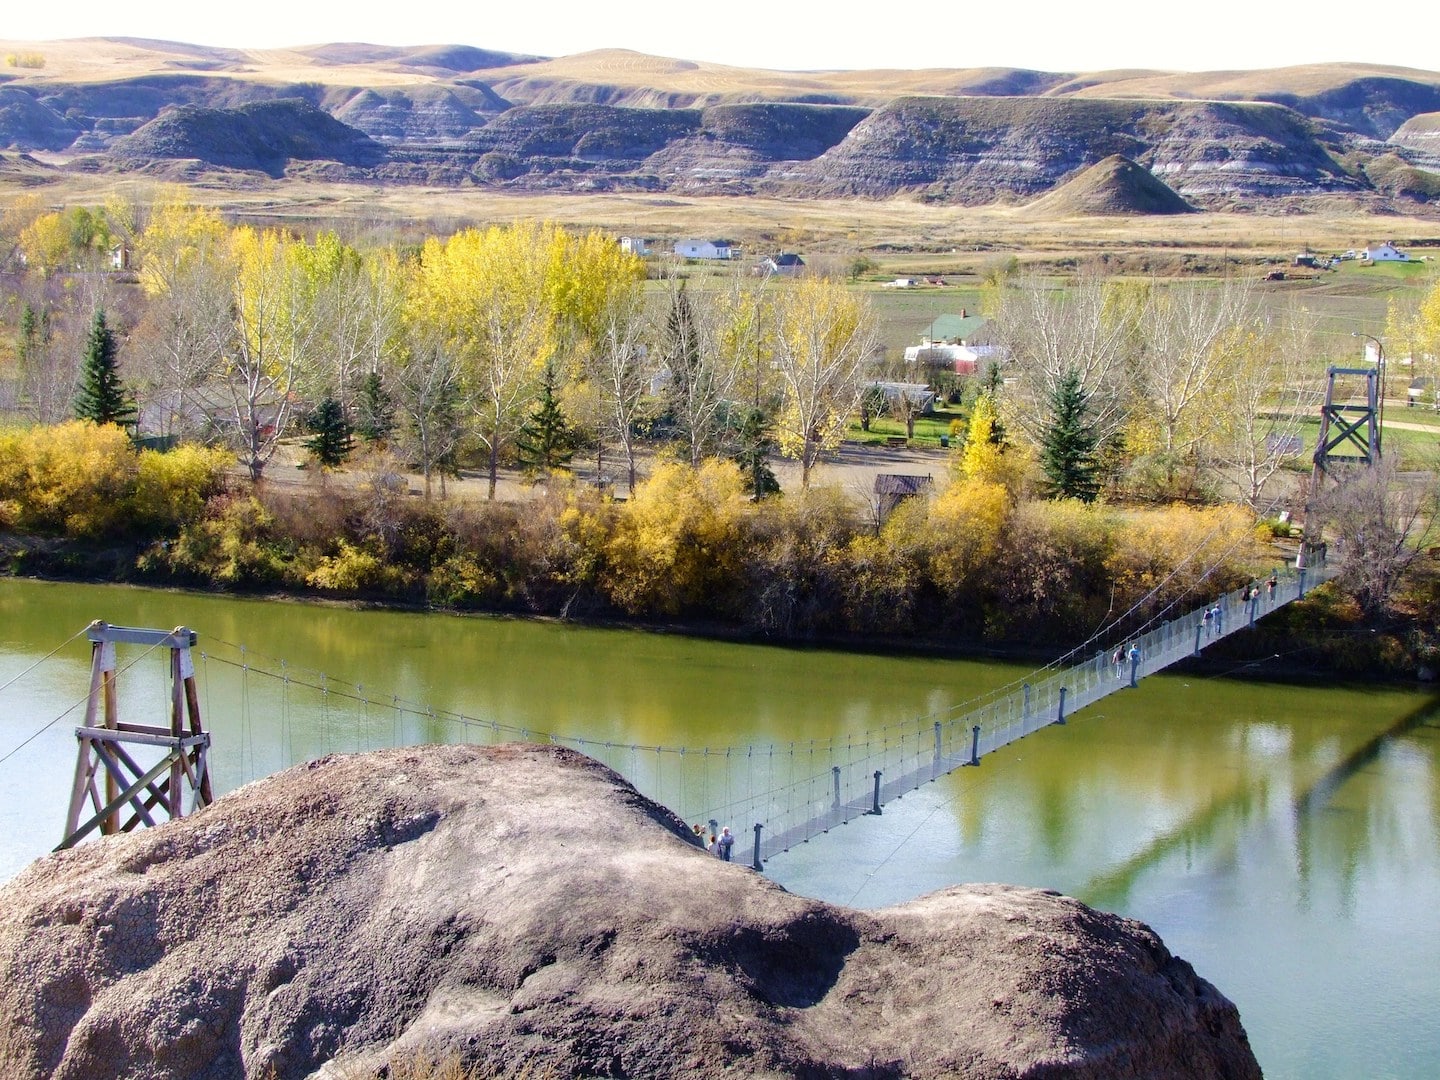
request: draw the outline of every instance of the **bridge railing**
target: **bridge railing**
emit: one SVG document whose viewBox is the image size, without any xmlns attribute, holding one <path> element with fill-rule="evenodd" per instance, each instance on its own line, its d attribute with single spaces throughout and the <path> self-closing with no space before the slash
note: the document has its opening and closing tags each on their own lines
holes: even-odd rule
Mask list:
<svg viewBox="0 0 1440 1080">
<path fill-rule="evenodd" d="M 924 719 L 893 730 L 883 743 L 829 748 L 809 775 L 690 817 L 758 824 L 756 851 L 761 861 L 857 817 L 879 811 L 887 801 L 961 767 L 978 764 L 982 757 L 1042 728 L 1065 721 L 1072 713 L 1202 650 L 1222 638 L 1240 632 L 1333 574 L 1323 563 L 1306 569 L 1279 570 L 1264 582 L 1237 589 L 1201 607 L 1160 624 L 976 706 L 958 709 L 938 720 Z"/>
</svg>

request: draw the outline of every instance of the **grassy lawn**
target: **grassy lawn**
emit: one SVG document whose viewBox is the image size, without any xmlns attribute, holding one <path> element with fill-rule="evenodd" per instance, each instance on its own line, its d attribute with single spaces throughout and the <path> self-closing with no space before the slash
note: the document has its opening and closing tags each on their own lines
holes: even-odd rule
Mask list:
<svg viewBox="0 0 1440 1080">
<path fill-rule="evenodd" d="M 1385 418 L 1387 422 L 1383 430 L 1382 449 L 1387 457 L 1398 456 L 1399 467 L 1403 469 L 1435 469 L 1440 463 L 1440 416 L 1428 410 L 1403 408 L 1393 409 L 1387 407 Z M 1305 441 L 1304 451 L 1295 459 L 1307 467 L 1313 456 L 1319 436 L 1319 416 L 1305 420 L 1300 433 Z M 1391 426 L 1395 422 L 1425 426 L 1430 430 L 1419 431 L 1407 430 Z M 1341 447 L 1347 454 L 1350 449 Z"/>
<path fill-rule="evenodd" d="M 1382 262 L 1367 265 L 1355 260 L 1347 260 L 1341 263 L 1336 273 L 1340 280 L 1361 276 L 1372 278 L 1388 278 L 1401 281 L 1411 281 L 1435 274 L 1437 266 L 1434 262 L 1415 260 L 1406 262 Z"/>
<path fill-rule="evenodd" d="M 936 448 L 941 446 L 942 437 L 949 441 L 952 420 L 965 421 L 966 414 L 960 408 L 938 408 L 933 415 L 916 418 L 915 435 L 910 446 Z M 846 429 L 845 441 L 861 445 L 886 445 L 888 438 L 905 436 L 905 426 L 902 421 L 884 417 L 871 419 L 869 432 L 862 431 L 858 420 L 852 420 Z"/>
</svg>

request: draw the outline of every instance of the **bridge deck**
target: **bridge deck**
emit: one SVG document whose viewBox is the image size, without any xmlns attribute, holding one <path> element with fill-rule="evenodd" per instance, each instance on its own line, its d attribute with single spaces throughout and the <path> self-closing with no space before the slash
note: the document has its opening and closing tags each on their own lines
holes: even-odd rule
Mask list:
<svg viewBox="0 0 1440 1080">
<path fill-rule="evenodd" d="M 827 775 L 819 772 L 782 790 L 769 792 L 745 805 L 726 807 L 731 820 L 743 820 L 742 809 L 760 826 L 757 854 L 760 863 L 834 827 L 882 808 L 888 801 L 963 767 L 978 764 L 981 758 L 1106 697 L 1201 651 L 1221 639 L 1249 628 L 1261 618 L 1298 599 L 1334 572 L 1324 565 L 1278 573 L 1273 587 L 1263 582 L 1252 597 L 1250 588 L 1237 590 L 1082 661 L 1051 671 L 1047 676 L 944 719 L 917 722 L 913 730 L 896 737 L 891 745 L 856 752 L 837 747 Z"/>
</svg>

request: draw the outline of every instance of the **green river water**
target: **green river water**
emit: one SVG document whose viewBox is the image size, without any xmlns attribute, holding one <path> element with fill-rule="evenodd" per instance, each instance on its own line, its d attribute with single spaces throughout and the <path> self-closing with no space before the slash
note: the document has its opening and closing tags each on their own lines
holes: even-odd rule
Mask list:
<svg viewBox="0 0 1440 1080">
<path fill-rule="evenodd" d="M 1267 1076 L 1285 1078 L 1422 1078 L 1440 1069 L 1440 754 L 1440 701 L 1432 692 L 1399 687 L 1289 684 L 1265 680 L 1263 663 L 1229 678 L 1160 675 L 1004 749 L 885 808 L 770 860 L 765 872 L 793 891 L 853 906 L 878 907 L 963 881 L 1000 881 L 1052 888 L 1145 922 L 1236 1003 Z M 937 712 L 1025 675 L 1020 665 L 738 645 L 659 634 L 504 620 L 386 612 L 111 587 L 0 580 L 0 755 L 0 881 L 59 841 L 75 757 L 74 732 L 88 679 L 89 646 L 75 639 L 27 675 L 18 675 L 93 620 L 161 628 L 188 625 L 200 634 L 197 676 L 218 791 L 322 753 L 437 740 L 489 740 L 488 721 L 639 746 L 792 745 Z M 122 717 L 161 724 L 166 710 L 163 664 L 133 648 L 121 652 Z M 639 750 L 610 761 L 683 807 L 723 801 L 664 755 Z M 471 726 L 444 719 L 446 710 L 477 718 Z M 360 684 L 359 702 L 337 691 Z"/>
</svg>

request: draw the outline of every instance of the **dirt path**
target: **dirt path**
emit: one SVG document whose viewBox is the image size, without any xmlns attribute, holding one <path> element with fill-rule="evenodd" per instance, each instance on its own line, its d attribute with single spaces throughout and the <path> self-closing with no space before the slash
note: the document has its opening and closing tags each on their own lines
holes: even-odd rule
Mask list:
<svg viewBox="0 0 1440 1080">
<path fill-rule="evenodd" d="M 845 444 L 812 470 L 811 487 L 836 487 L 856 501 L 870 503 L 875 476 L 890 473 L 932 476 L 938 484 L 949 468 L 950 451 L 926 448 L 906 448 Z M 307 463 L 308 454 L 298 442 L 282 445 L 264 472 L 267 484 L 289 489 L 320 488 L 320 473 Z M 516 469 L 501 468 L 495 497 L 500 501 L 517 502 L 543 497 L 545 487 L 533 482 Z M 459 479 L 446 479 L 446 498 L 478 501 L 488 498 L 488 478 L 482 471 L 464 469 Z M 326 485 L 352 489 L 363 485 L 373 473 L 360 460 L 325 478 Z M 781 458 L 771 464 L 784 492 L 795 495 L 801 488 L 799 463 Z M 616 495 L 625 496 L 625 464 L 617 457 L 608 457 L 605 464 L 605 474 L 615 486 Z M 598 479 L 593 457 L 573 462 L 571 472 L 579 484 L 592 484 Z M 639 477 L 648 475 L 654 465 L 656 454 L 648 448 L 638 457 Z M 413 494 L 423 493 L 424 480 L 417 472 L 399 472 Z M 439 497 L 439 477 L 432 481 L 434 496 Z M 246 475 L 241 469 L 235 475 Z"/>
</svg>

